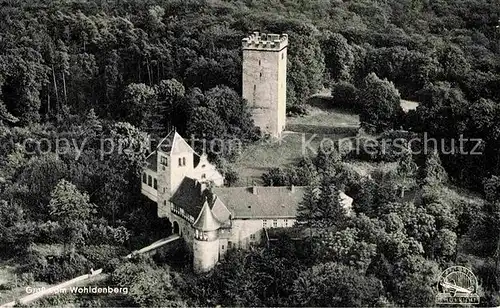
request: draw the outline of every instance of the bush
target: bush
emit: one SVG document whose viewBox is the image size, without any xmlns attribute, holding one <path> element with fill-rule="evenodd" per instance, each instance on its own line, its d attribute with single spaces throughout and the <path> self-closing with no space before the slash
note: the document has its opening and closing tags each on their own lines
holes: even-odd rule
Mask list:
<svg viewBox="0 0 500 308">
<path fill-rule="evenodd" d="M 360 111 L 360 107 L 358 103 L 358 90 L 355 86 L 350 83 L 346 82 L 340 82 L 333 85 L 331 92 L 332 98 L 331 107 L 339 108 L 349 110 L 356 111 L 356 112 Z"/>
<path fill-rule="evenodd" d="M 34 268 L 27 267 L 33 275 L 36 280 L 44 281 L 50 283 L 54 283 L 73 278 L 87 273 L 89 269 L 94 267 L 94 265 L 81 255 L 74 253 L 72 254 L 67 254 L 60 256 L 49 256 L 45 259 L 46 263 L 45 266 L 38 266 Z"/>
<path fill-rule="evenodd" d="M 121 226 L 115 227 L 107 226 L 105 221 L 97 221 L 89 227 L 89 235 L 85 242 L 92 245 L 120 245 L 124 244 L 128 240 L 130 236 L 130 232 L 125 227 Z"/>
<path fill-rule="evenodd" d="M 127 250 L 123 247 L 118 246 L 102 245 L 94 245 L 90 246 L 84 246 L 80 253 L 84 257 L 96 267 L 96 269 L 101 268 L 113 267 L 108 264 L 114 259 L 122 257 L 127 254 Z"/>
<path fill-rule="evenodd" d="M 308 114 L 309 113 L 305 105 L 294 105 L 292 106 L 287 106 L 287 116 L 304 116 Z"/>
</svg>

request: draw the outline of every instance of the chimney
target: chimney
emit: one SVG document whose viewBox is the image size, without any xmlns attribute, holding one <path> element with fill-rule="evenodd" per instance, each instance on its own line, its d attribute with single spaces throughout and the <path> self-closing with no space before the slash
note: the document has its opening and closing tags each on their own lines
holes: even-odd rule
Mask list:
<svg viewBox="0 0 500 308">
<path fill-rule="evenodd" d="M 295 187 L 292 183 L 290 190 L 291 190 L 291 193 L 295 193 Z"/>
<path fill-rule="evenodd" d="M 257 186 L 252 186 L 252 194 L 257 195 L 258 194 L 257 190 Z"/>
</svg>

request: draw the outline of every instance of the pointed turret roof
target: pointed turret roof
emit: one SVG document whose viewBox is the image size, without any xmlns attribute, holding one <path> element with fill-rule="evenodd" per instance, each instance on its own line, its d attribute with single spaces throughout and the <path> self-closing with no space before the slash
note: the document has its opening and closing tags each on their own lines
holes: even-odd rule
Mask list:
<svg viewBox="0 0 500 308">
<path fill-rule="evenodd" d="M 171 132 L 165 137 L 161 140 L 158 146 L 158 150 L 160 150 L 168 154 L 192 153 L 196 153 L 183 138 L 175 130 Z"/>
<path fill-rule="evenodd" d="M 193 226 L 195 228 L 202 231 L 214 231 L 220 228 L 221 227 L 221 223 L 217 220 L 211 210 L 207 201 L 206 200 L 202 208 L 198 217 L 194 223 Z"/>
</svg>

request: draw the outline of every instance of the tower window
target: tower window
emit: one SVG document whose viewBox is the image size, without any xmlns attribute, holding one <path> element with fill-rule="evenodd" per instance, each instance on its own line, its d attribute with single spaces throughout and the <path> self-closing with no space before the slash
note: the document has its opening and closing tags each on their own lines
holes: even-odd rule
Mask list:
<svg viewBox="0 0 500 308">
<path fill-rule="evenodd" d="M 281 54 L 281 58 L 283 61 L 284 57 L 284 53 Z"/>
<path fill-rule="evenodd" d="M 163 202 L 165 206 L 167 205 L 167 201 L 165 199 L 164 202 Z"/>
<path fill-rule="evenodd" d="M 143 173 L 142 178 L 142 182 L 145 184 L 147 184 L 147 177 L 146 173 Z"/>
<path fill-rule="evenodd" d="M 186 164 L 186 159 L 184 156 L 182 159 L 182 165 L 185 166 Z"/>
<path fill-rule="evenodd" d="M 201 177 L 201 179 L 206 179 L 206 174 L 202 174 Z"/>
<path fill-rule="evenodd" d="M 155 177 L 153 184 L 153 188 L 156 189 L 157 189 L 157 180 Z"/>
<path fill-rule="evenodd" d="M 256 85 L 253 86 L 253 91 L 256 91 Z"/>
<path fill-rule="evenodd" d="M 262 72 L 260 72 L 260 79 L 262 76 Z"/>
<path fill-rule="evenodd" d="M 168 161 L 167 157 L 161 156 L 161 164 L 165 166 L 168 166 Z"/>
<path fill-rule="evenodd" d="M 152 186 L 152 178 L 149 174 L 148 176 L 148 185 L 151 186 Z"/>
<path fill-rule="evenodd" d="M 179 157 L 178 162 L 179 166 L 182 166 L 182 159 L 180 158 Z"/>
<path fill-rule="evenodd" d="M 261 60 L 259 60 L 259 67 L 261 64 Z"/>
</svg>

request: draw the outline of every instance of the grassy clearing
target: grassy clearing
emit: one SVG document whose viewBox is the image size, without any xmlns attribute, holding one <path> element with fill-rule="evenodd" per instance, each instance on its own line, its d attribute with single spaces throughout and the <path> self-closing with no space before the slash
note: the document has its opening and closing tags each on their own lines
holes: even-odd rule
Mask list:
<svg viewBox="0 0 500 308">
<path fill-rule="evenodd" d="M 262 184 L 261 175 L 273 167 L 286 167 L 295 163 L 305 155 L 311 157 L 315 157 L 315 151 L 323 140 L 327 138 L 333 141 L 343 138 L 353 136 L 357 133 L 357 129 L 359 125 L 359 120 L 358 116 L 344 111 L 326 110 L 315 107 L 310 107 L 310 112 L 307 116 L 299 117 L 291 117 L 287 118 L 287 129 L 280 140 L 269 140 L 258 142 L 247 147 L 243 150 L 238 160 L 234 163 L 234 167 L 240 176 L 240 181 L 235 185 L 242 186 L 247 186 L 253 183 L 258 185 Z M 314 152 L 310 150 L 314 148 Z"/>
<path fill-rule="evenodd" d="M 325 127 L 332 128 L 342 127 L 353 128 L 357 129 L 359 126 L 359 116 L 350 112 L 345 110 L 335 109 L 325 109 L 311 106 L 308 108 L 309 114 L 301 117 L 291 117 L 287 118 L 287 129 L 294 131 L 293 127 L 300 125 L 305 125 L 314 127 L 319 128 Z"/>
</svg>

